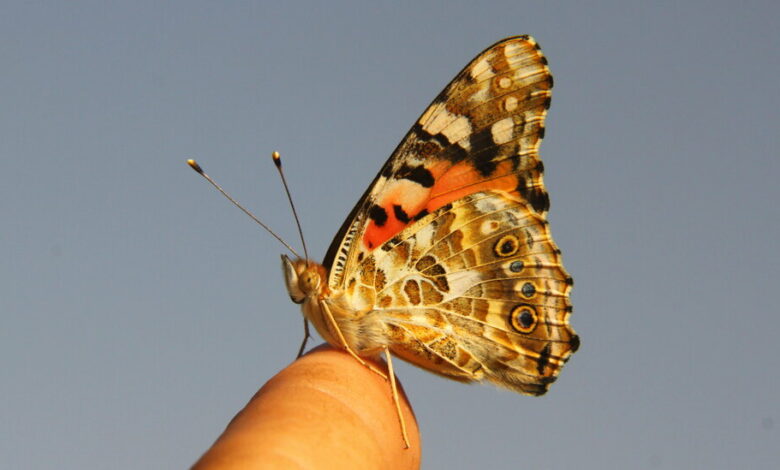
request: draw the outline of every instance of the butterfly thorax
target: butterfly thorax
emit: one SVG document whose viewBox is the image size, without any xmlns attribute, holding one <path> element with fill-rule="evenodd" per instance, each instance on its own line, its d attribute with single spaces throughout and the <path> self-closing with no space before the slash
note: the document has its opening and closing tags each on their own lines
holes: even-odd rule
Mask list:
<svg viewBox="0 0 780 470">
<path fill-rule="evenodd" d="M 363 355 L 371 355 L 378 351 L 384 343 L 379 332 L 380 327 L 369 314 L 371 309 L 356 309 L 353 301 L 341 290 L 333 290 L 327 285 L 328 271 L 323 265 L 310 260 L 300 259 L 291 260 L 283 254 L 282 262 L 287 290 L 292 301 L 300 305 L 304 316 L 315 328 L 325 341 L 338 348 L 343 347 L 342 342 L 334 328 L 334 324 L 352 350 Z"/>
</svg>

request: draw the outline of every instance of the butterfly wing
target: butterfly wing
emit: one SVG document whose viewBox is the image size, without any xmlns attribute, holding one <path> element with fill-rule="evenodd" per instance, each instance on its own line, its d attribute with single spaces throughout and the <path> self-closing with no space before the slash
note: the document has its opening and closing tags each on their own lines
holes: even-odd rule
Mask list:
<svg viewBox="0 0 780 470">
<path fill-rule="evenodd" d="M 524 393 L 542 394 L 579 342 L 568 323 L 570 278 L 561 265 L 559 252 L 549 235 L 545 217 L 549 204 L 542 178 L 543 167 L 538 155 L 553 83 L 547 64 L 536 42 L 526 35 L 504 39 L 482 52 L 456 76 L 424 112 L 393 153 L 338 232 L 322 264 L 329 269 L 329 287 L 353 298 L 355 306 L 373 302 L 372 315 L 378 316 L 394 353 L 425 368 L 459 380 L 490 380 Z"/>
<path fill-rule="evenodd" d="M 486 380 L 525 394 L 539 395 L 545 392 L 569 357 L 579 347 L 579 339 L 568 322 L 571 311 L 569 296 L 573 281 L 561 264 L 560 251 L 551 238 L 547 222 L 528 202 L 502 192 L 489 190 L 472 194 L 444 206 L 404 230 L 365 259 L 355 273 L 350 275 L 345 295 L 374 299 L 371 314 L 379 319 L 394 354 L 424 368 L 457 380 L 470 381 Z"/>
<path fill-rule="evenodd" d="M 337 233 L 322 264 L 330 271 L 329 285 L 336 289 L 343 285 L 345 267 L 354 263 L 360 253 L 367 254 L 415 221 L 449 202 L 483 189 L 500 189 L 517 194 L 530 202 L 536 212 L 543 214 L 549 206 L 541 175 L 543 170 L 536 151 L 544 134 L 544 117 L 549 106 L 553 82 L 544 58 L 536 42 L 528 36 L 518 36 L 505 39 L 486 49 L 467 65 L 438 96 L 413 126 L 385 164 Z"/>
</svg>

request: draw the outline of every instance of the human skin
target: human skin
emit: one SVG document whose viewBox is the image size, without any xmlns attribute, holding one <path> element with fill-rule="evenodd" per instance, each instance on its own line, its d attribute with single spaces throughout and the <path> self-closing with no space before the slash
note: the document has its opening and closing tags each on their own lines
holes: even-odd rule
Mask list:
<svg viewBox="0 0 780 470">
<path fill-rule="evenodd" d="M 419 468 L 421 451 L 419 431 L 412 409 L 399 383 L 398 387 L 400 403 L 411 447 L 405 448 L 389 382 L 345 353 L 323 344 L 289 365 L 268 381 L 232 420 L 222 434 L 192 468 L 197 470 L 216 469 L 387 469 L 411 470 Z M 368 360 L 381 370 L 386 370 L 386 364 L 379 360 Z"/>
</svg>

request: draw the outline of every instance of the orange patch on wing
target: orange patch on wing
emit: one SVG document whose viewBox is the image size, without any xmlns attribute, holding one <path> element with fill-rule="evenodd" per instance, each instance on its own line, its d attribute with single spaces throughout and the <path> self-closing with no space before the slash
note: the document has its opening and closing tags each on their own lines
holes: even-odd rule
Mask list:
<svg viewBox="0 0 780 470">
<path fill-rule="evenodd" d="M 413 219 L 405 222 L 398 219 L 395 212 L 394 206 L 399 206 L 410 220 L 424 209 L 430 198 L 432 188 L 426 188 L 412 181 L 403 179 L 389 181 L 378 203 L 387 215 L 387 220 L 380 227 L 372 219 L 368 224 L 362 240 L 366 249 L 373 250 L 397 234 L 413 222 Z M 441 161 L 425 168 L 430 171 L 435 181 L 442 174 L 451 167 L 450 162 Z"/>
<path fill-rule="evenodd" d="M 393 214 L 389 212 L 387 222 L 380 227 L 374 221 L 370 221 L 363 237 L 363 243 L 368 250 L 373 250 L 398 233 L 407 225 L 397 220 Z"/>
<path fill-rule="evenodd" d="M 369 250 L 375 249 L 414 222 L 413 218 L 424 210 L 430 213 L 449 203 L 474 193 L 486 190 L 502 190 L 510 192 L 515 190 L 518 180 L 513 171 L 511 162 L 505 161 L 498 164 L 494 172 L 495 176 L 483 177 L 470 162 L 461 162 L 455 165 L 445 161 L 440 161 L 426 168 L 433 174 L 435 185 L 431 188 L 425 188 L 413 182 L 402 179 L 388 182 L 388 188 L 378 204 L 387 213 L 387 220 L 379 227 L 373 220 L 369 221 L 362 239 L 365 247 Z M 399 220 L 395 212 L 395 206 L 399 206 L 410 220 L 406 222 Z"/>
<path fill-rule="evenodd" d="M 388 182 L 388 187 L 378 204 L 387 214 L 387 220 L 380 226 L 374 221 L 370 220 L 362 239 L 365 246 L 368 250 L 372 250 L 393 237 L 413 221 L 409 220 L 399 220 L 395 206 L 399 206 L 401 211 L 405 214 L 407 219 L 411 219 L 423 209 L 430 196 L 430 188 L 425 188 L 410 181 L 401 179 Z"/>
<path fill-rule="evenodd" d="M 456 200 L 477 192 L 488 190 L 500 190 L 511 192 L 515 190 L 518 182 L 517 176 L 513 171 L 511 161 L 504 161 L 498 164 L 493 174 L 498 176 L 483 177 L 470 162 L 462 162 L 453 166 L 437 180 L 431 191 L 431 197 L 425 207 L 430 212 Z"/>
</svg>

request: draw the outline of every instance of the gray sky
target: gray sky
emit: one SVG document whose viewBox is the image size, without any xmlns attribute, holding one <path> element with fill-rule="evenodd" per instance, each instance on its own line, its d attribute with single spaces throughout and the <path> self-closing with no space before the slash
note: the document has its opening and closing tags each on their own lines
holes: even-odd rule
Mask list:
<svg viewBox="0 0 780 470">
<path fill-rule="evenodd" d="M 197 459 L 263 382 L 294 358 L 301 335 L 301 315 L 284 290 L 278 256 L 282 248 L 188 169 L 183 160 L 193 156 L 231 192 L 297 246 L 296 231 L 268 155 L 280 150 L 312 253 L 320 260 L 335 231 L 386 158 L 432 98 L 476 53 L 504 36 L 527 33 L 538 38 L 556 82 L 542 152 L 552 204 L 550 225 L 575 281 L 573 323 L 583 343 L 547 396 L 531 399 L 487 386 L 465 386 L 404 365 L 396 366 L 421 424 L 424 468 L 566 469 L 639 468 L 760 468 L 780 459 L 780 376 L 776 358 L 780 313 L 773 297 L 780 274 L 780 131 L 780 39 L 778 2 L 412 2 L 380 6 L 362 2 L 268 6 L 258 2 L 3 2 L 0 6 L 0 251 L 0 468 L 183 468 Z"/>
</svg>

